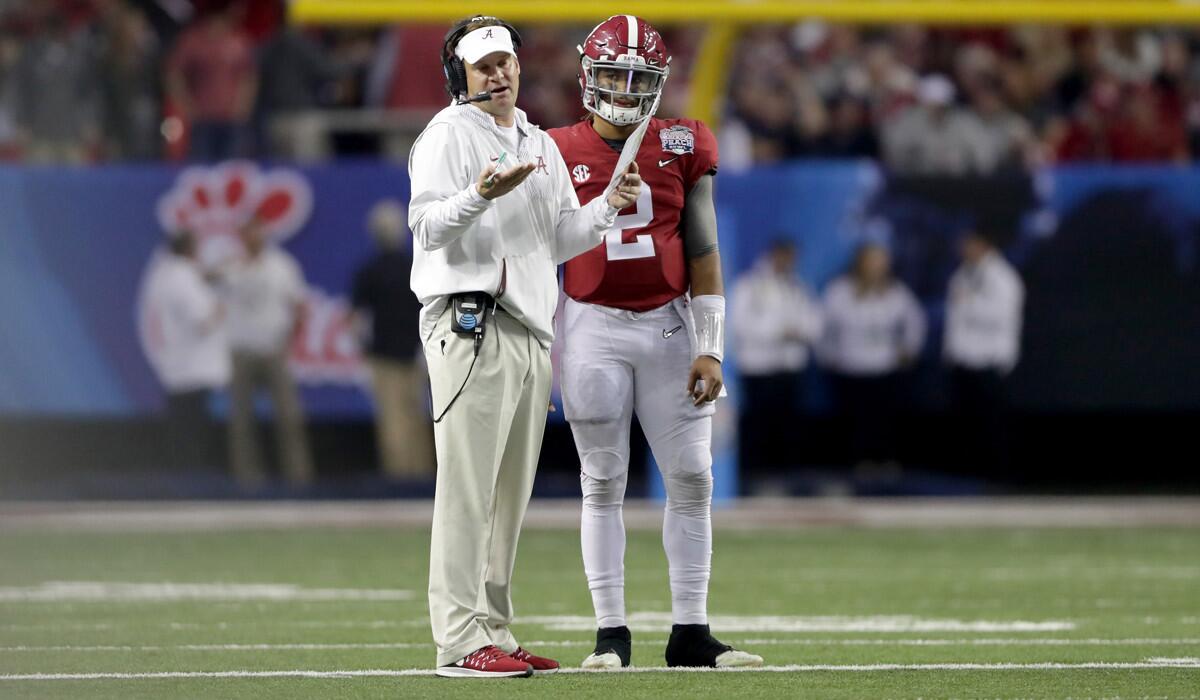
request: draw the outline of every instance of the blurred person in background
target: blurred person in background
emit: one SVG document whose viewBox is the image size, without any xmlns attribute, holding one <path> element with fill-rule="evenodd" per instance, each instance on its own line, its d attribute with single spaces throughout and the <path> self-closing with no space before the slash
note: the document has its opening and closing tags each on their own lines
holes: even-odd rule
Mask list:
<svg viewBox="0 0 1200 700">
<path fill-rule="evenodd" d="M 424 111 L 432 114 L 443 108 L 447 102 L 439 53 L 444 39 L 445 27 L 440 25 L 406 23 L 391 28 L 384 33 L 377 46 L 366 77 L 366 103 L 373 107 L 409 111 Z"/>
<path fill-rule="evenodd" d="M 210 162 L 246 155 L 249 135 L 248 130 L 258 85 L 257 73 L 251 37 L 241 28 L 244 4 L 238 0 L 221 0 L 213 3 L 205 14 L 179 35 L 167 58 L 165 77 L 167 96 L 182 113 L 190 125 L 189 159 Z"/>
<path fill-rule="evenodd" d="M 758 163 L 768 163 L 780 161 L 792 155 L 798 148 L 794 126 L 793 105 L 784 83 L 775 76 L 748 74 L 745 79 L 737 81 L 732 87 L 731 97 L 735 116 L 747 136 L 749 156 L 751 161 Z"/>
<path fill-rule="evenodd" d="M 148 160 L 160 156 L 161 139 L 159 132 L 161 118 L 159 74 L 160 47 L 158 39 L 142 13 L 123 0 L 115 0 L 102 6 L 100 26 L 99 74 L 103 156 L 109 160 Z"/>
<path fill-rule="evenodd" d="M 177 472 L 194 471 L 215 464 L 218 441 L 207 409 L 212 390 L 224 387 L 229 380 L 230 358 L 224 324 L 224 310 L 215 291 L 206 279 L 197 261 L 196 237 L 188 230 L 178 230 L 170 234 L 164 249 L 156 255 L 151 272 L 141 292 L 148 323 L 149 344 L 156 350 L 151 354 L 152 364 L 166 392 L 166 435 L 170 466 Z"/>
<path fill-rule="evenodd" d="M 978 174 L 985 175 L 1000 171 L 1022 170 L 1027 163 L 1032 163 L 1035 157 L 1034 149 L 1035 141 L 1031 127 L 1026 119 L 1008 107 L 999 79 L 990 76 L 980 80 L 971 89 L 969 96 L 969 114 L 972 119 L 975 170 Z"/>
<path fill-rule="evenodd" d="M 226 272 L 229 339 L 232 352 L 232 372 L 230 441 L 231 463 L 234 475 L 244 487 L 252 488 L 263 484 L 266 476 L 258 438 L 255 411 L 255 395 L 260 388 L 266 388 L 271 397 L 278 451 L 284 477 L 294 485 L 305 485 L 313 479 L 314 472 L 304 427 L 304 415 L 297 389 L 288 369 L 287 359 L 290 342 L 301 327 L 306 290 L 302 272 L 294 257 L 270 241 L 260 221 L 253 219 L 240 232 L 246 256 Z"/>
<path fill-rule="evenodd" d="M 0 15 L 0 161 L 14 159 L 19 155 L 18 132 L 13 102 L 15 98 L 11 74 L 20 53 L 20 41 L 11 33 Z"/>
<path fill-rule="evenodd" d="M 786 468 L 795 436 L 794 429 L 802 407 L 802 378 L 809 359 L 809 348 L 820 339 L 823 329 L 821 309 L 796 271 L 796 247 L 792 241 L 779 237 L 751 269 L 741 275 L 732 287 L 730 319 L 743 395 L 739 424 L 740 462 L 747 467 Z"/>
<path fill-rule="evenodd" d="M 967 232 L 960 244 L 962 263 L 951 277 L 948 288 L 946 320 L 944 332 L 943 357 L 949 368 L 952 405 L 956 417 L 967 422 L 959 436 L 967 442 L 961 454 L 976 456 L 990 467 L 1002 463 L 1004 447 L 1003 417 L 1006 379 L 1018 362 L 1025 291 L 1021 278 L 988 237 L 972 229 Z"/>
<path fill-rule="evenodd" d="M 826 291 L 824 300 L 825 332 L 818 350 L 821 359 L 833 374 L 835 397 L 840 413 L 850 418 L 852 425 L 851 459 L 856 471 L 865 475 L 898 468 L 894 425 L 906 398 L 905 371 L 913 365 L 925 339 L 926 321 L 919 303 L 909 288 L 892 275 L 890 253 L 884 245 L 870 241 L 858 248 L 849 273 L 834 280 Z"/>
<path fill-rule="evenodd" d="M 831 100 L 829 107 L 829 120 L 828 129 L 816 139 L 812 151 L 813 155 L 828 158 L 879 158 L 879 143 L 871 121 L 867 101 L 848 93 L 840 93 Z"/>
<path fill-rule="evenodd" d="M 567 27 L 535 26 L 523 32 L 522 52 L 527 64 L 536 64 L 539 68 L 536 74 L 530 74 L 522 84 L 522 88 L 529 117 L 532 122 L 548 125 L 555 124 L 567 124 L 577 120 L 582 111 L 578 98 L 578 62 L 572 51 L 562 51 L 563 47 L 578 43 L 570 39 L 572 32 Z"/>
<path fill-rule="evenodd" d="M 1111 145 L 1108 138 L 1120 107 L 1121 86 L 1117 80 L 1110 75 L 1098 74 L 1086 87 L 1085 93 L 1073 103 L 1069 115 L 1052 119 L 1045 129 L 1043 136 L 1047 150 L 1058 161 L 1105 161 L 1111 159 Z"/>
<path fill-rule="evenodd" d="M 29 12 L 36 32 L 24 41 L 11 76 L 12 101 L 20 143 L 26 159 L 34 163 L 54 163 L 81 164 L 93 156 L 99 141 L 100 76 L 97 67 L 97 48 L 94 35 L 87 28 L 73 28 L 64 14 L 52 3 L 37 6 Z"/>
<path fill-rule="evenodd" d="M 366 355 L 369 366 L 376 413 L 376 434 L 381 465 L 386 476 L 398 480 L 427 479 L 434 475 L 435 464 L 432 427 L 425 405 L 425 372 L 418 355 L 420 349 L 419 320 L 421 305 L 408 286 L 412 260 L 406 226 L 407 214 L 403 205 L 394 200 L 384 200 L 373 206 L 368 215 L 368 229 L 378 251 L 355 275 L 352 287 L 352 303 L 366 339 Z"/>
<path fill-rule="evenodd" d="M 968 114 L 954 104 L 956 91 L 953 83 L 943 75 L 936 74 L 922 78 L 917 88 L 918 104 L 907 109 L 891 120 L 884 123 L 882 129 L 883 156 L 888 168 L 895 172 L 911 175 L 962 175 L 977 171 L 980 165 L 976 159 L 975 125 Z"/>
<path fill-rule="evenodd" d="M 1154 85 L 1146 83 L 1126 88 L 1121 105 L 1107 135 L 1109 154 L 1114 162 L 1166 162 L 1187 163 L 1190 158 L 1186 131 L 1180 114 L 1174 113 L 1165 102 L 1164 97 Z"/>
<path fill-rule="evenodd" d="M 255 150 L 262 157 L 286 157 L 294 154 L 297 139 L 304 138 L 304 112 L 320 107 L 337 104 L 342 95 L 351 91 L 343 82 L 357 70 L 364 68 L 371 57 L 373 47 L 369 44 L 354 46 L 359 50 L 352 56 L 329 51 L 305 31 L 286 23 L 265 41 L 258 52 L 259 82 L 254 114 Z"/>
</svg>

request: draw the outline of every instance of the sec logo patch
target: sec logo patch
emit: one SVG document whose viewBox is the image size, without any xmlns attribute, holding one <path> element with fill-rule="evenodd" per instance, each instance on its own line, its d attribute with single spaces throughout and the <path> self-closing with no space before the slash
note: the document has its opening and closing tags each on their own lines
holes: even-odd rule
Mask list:
<svg viewBox="0 0 1200 700">
<path fill-rule="evenodd" d="M 574 167 L 572 171 L 572 176 L 575 182 L 580 183 L 586 182 L 590 177 L 590 170 L 586 164 L 579 164 Z"/>
</svg>

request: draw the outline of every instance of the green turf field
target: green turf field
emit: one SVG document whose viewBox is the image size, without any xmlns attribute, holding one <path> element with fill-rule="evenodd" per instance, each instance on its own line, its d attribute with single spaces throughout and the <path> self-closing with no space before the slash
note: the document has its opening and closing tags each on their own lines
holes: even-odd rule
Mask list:
<svg viewBox="0 0 1200 700">
<path fill-rule="evenodd" d="M 660 666 L 669 620 L 665 561 L 656 531 L 631 531 L 627 575 L 635 665 L 641 673 L 578 673 L 500 681 L 448 680 L 429 677 L 433 657 L 424 601 L 428 532 L 415 529 L 306 529 L 203 533 L 109 533 L 12 531 L 0 534 L 0 698 L 411 698 L 415 697 L 1028 698 L 1197 698 L 1200 694 L 1200 529 L 821 529 L 717 533 L 710 610 L 718 637 L 764 656 L 770 670 L 732 673 L 651 672 Z M 516 573 L 517 635 L 528 647 L 573 667 L 591 650 L 590 602 L 580 564 L 576 531 L 528 530 L 523 537 Z"/>
</svg>

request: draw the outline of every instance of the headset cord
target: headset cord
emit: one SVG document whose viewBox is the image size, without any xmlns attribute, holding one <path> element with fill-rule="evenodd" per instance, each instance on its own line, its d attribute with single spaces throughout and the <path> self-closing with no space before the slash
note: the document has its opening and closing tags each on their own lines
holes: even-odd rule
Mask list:
<svg viewBox="0 0 1200 700">
<path fill-rule="evenodd" d="M 462 394 L 470 377 L 479 355 L 483 340 L 482 335 L 476 332 L 473 342 L 474 346 L 473 351 L 473 358 L 463 382 L 457 391 L 445 408 L 433 421 L 435 424 L 440 423 L 446 414 Z M 495 328 L 496 307 L 499 302 L 494 302 L 492 312 L 492 324 L 497 337 L 497 348 L 498 346 L 498 328 Z"/>
</svg>

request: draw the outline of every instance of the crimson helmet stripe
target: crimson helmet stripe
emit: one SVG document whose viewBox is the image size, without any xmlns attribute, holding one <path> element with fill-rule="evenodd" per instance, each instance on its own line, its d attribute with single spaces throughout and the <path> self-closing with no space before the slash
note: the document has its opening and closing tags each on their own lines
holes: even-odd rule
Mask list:
<svg viewBox="0 0 1200 700">
<path fill-rule="evenodd" d="M 631 15 L 624 15 L 628 24 L 628 55 L 633 56 L 638 55 L 639 42 L 638 39 L 638 21 L 636 17 Z"/>
</svg>

